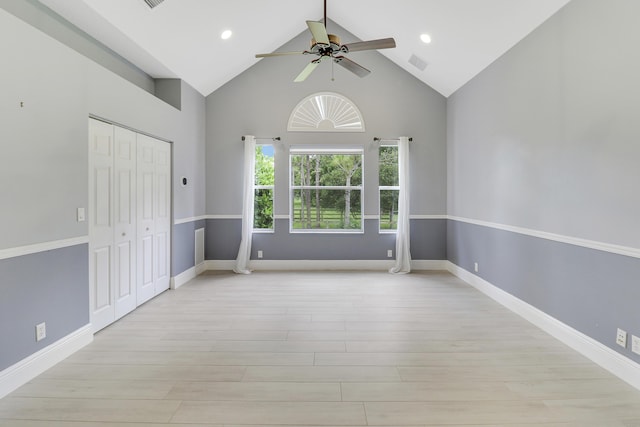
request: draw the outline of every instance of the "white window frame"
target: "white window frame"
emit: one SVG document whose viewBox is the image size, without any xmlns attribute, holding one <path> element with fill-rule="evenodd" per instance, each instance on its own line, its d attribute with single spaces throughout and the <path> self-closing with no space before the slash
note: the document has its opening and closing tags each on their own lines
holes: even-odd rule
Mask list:
<svg viewBox="0 0 640 427">
<path fill-rule="evenodd" d="M 289 217 L 290 219 L 289 232 L 293 234 L 364 234 L 364 159 L 364 147 L 340 147 L 312 146 L 298 147 L 292 146 L 289 151 Z M 361 155 L 361 165 L 362 175 L 361 184 L 357 186 L 353 185 L 349 186 L 320 186 L 320 188 L 330 190 L 356 190 L 360 192 L 360 229 L 293 229 L 295 215 L 293 211 L 294 193 L 297 190 L 311 189 L 315 190 L 318 186 L 294 186 L 292 182 L 292 167 L 291 160 L 292 156 L 306 154 L 333 155 L 348 154 Z"/>
<path fill-rule="evenodd" d="M 389 229 L 383 229 L 380 227 L 382 219 L 380 208 L 381 200 L 381 191 L 386 190 L 395 190 L 399 192 L 400 188 L 399 185 L 395 186 L 379 186 L 380 178 L 378 177 L 378 232 L 381 234 L 387 234 L 396 233 L 397 228 Z M 378 172 L 380 172 L 380 158 L 379 156 L 380 152 L 380 148 L 387 147 L 393 147 L 398 148 L 398 143 L 385 143 L 378 146 Z"/>
<path fill-rule="evenodd" d="M 298 103 L 291 113 L 288 121 L 287 130 L 291 132 L 365 132 L 365 127 L 364 120 L 360 111 L 354 103 L 343 95 L 332 92 L 318 92 L 308 96 Z"/>
</svg>

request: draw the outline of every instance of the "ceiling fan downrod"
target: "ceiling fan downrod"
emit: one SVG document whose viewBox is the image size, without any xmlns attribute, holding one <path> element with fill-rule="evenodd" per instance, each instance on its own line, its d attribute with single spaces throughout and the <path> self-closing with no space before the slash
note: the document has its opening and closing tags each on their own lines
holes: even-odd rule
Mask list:
<svg viewBox="0 0 640 427">
<path fill-rule="evenodd" d="M 324 25 L 326 29 L 327 23 L 327 0 L 324 0 Z"/>
</svg>

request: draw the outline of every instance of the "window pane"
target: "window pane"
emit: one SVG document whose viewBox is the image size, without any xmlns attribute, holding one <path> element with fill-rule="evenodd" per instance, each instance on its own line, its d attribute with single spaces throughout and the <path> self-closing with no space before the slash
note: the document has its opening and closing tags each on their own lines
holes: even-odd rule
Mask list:
<svg viewBox="0 0 640 427">
<path fill-rule="evenodd" d="M 346 155 L 339 155 L 321 156 L 321 185 L 330 186 L 360 186 L 362 182 L 362 155 L 344 154 Z"/>
<path fill-rule="evenodd" d="M 362 182 L 362 154 L 298 154 L 291 156 L 291 181 L 293 186 L 360 186 Z"/>
<path fill-rule="evenodd" d="M 256 145 L 255 172 L 255 185 L 274 185 L 274 147 L 271 145 Z"/>
<path fill-rule="evenodd" d="M 360 190 L 295 189 L 293 193 L 292 202 L 292 229 L 350 229 L 361 230 L 361 198 Z"/>
<path fill-rule="evenodd" d="M 273 203 L 274 169 L 274 147 L 271 145 L 256 145 L 255 170 L 255 186 L 268 186 L 269 188 L 254 189 L 254 229 L 273 229 Z"/>
<path fill-rule="evenodd" d="M 397 229 L 398 199 L 399 195 L 399 190 L 380 190 L 380 230 L 392 230 Z"/>
<path fill-rule="evenodd" d="M 259 229 L 273 229 L 273 189 L 256 189 L 254 195 L 254 228 Z"/>
<path fill-rule="evenodd" d="M 380 147 L 379 152 L 379 186 L 399 186 L 398 169 L 398 146 L 391 146 L 389 147 Z"/>
<path fill-rule="evenodd" d="M 304 154 L 300 155 L 291 156 L 291 161 L 292 185 L 297 186 L 301 186 L 316 185 L 316 179 L 320 172 L 320 157 L 312 154 Z"/>
</svg>

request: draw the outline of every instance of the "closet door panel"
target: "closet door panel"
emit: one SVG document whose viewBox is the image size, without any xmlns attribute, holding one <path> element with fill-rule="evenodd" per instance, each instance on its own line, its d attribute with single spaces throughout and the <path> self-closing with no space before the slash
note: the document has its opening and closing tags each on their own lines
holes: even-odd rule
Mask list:
<svg viewBox="0 0 640 427">
<path fill-rule="evenodd" d="M 112 125 L 92 119 L 89 123 L 89 206 L 88 212 L 90 241 L 89 249 L 90 313 L 93 330 L 97 331 L 114 321 L 114 265 L 113 261 L 114 247 L 113 235 L 114 231 L 114 209 L 113 205 L 114 191 L 113 185 L 114 143 L 114 133 Z"/>
<path fill-rule="evenodd" d="M 170 213 L 171 193 L 171 172 L 170 153 L 171 145 L 163 141 L 155 140 L 155 157 L 156 199 L 155 219 L 154 223 L 157 253 L 156 264 L 156 278 L 155 293 L 158 294 L 168 289 L 170 285 L 170 245 L 171 217 Z"/>
<path fill-rule="evenodd" d="M 137 290 L 137 306 L 156 295 L 155 286 L 156 252 L 155 245 L 155 209 L 156 199 L 155 166 L 154 139 L 144 135 L 138 135 L 137 140 L 138 159 L 137 164 L 138 193 L 137 197 L 138 207 L 137 222 L 138 262 L 137 267 L 138 271 Z"/>
<path fill-rule="evenodd" d="M 93 252 L 94 290 L 94 296 L 93 307 L 94 315 L 111 318 L 113 316 L 106 313 L 112 309 L 111 298 L 111 263 L 111 247 L 109 245 L 101 247 L 95 248 Z"/>
<path fill-rule="evenodd" d="M 115 173 L 115 224 L 114 241 L 116 253 L 115 258 L 115 268 L 116 274 L 114 287 L 116 291 L 115 300 L 115 319 L 119 318 L 133 310 L 137 306 L 136 289 L 135 284 L 137 279 L 136 268 L 137 257 L 136 253 L 137 203 L 136 172 L 137 166 L 136 133 L 119 127 L 115 127 L 115 161 L 114 165 Z"/>
</svg>

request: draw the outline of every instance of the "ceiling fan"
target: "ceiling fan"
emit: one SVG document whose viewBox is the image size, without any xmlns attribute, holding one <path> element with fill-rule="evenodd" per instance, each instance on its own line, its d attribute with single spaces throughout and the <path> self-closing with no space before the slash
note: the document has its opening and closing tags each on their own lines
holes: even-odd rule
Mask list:
<svg viewBox="0 0 640 427">
<path fill-rule="evenodd" d="M 276 52 L 264 54 L 255 54 L 256 58 L 260 58 L 291 55 L 316 55 L 317 57 L 310 62 L 296 78 L 293 82 L 302 82 L 311 74 L 324 58 L 330 58 L 333 62 L 338 64 L 360 77 L 364 77 L 372 72 L 344 56 L 346 54 L 350 52 L 379 49 L 395 48 L 396 44 L 394 38 L 387 38 L 360 42 L 356 42 L 342 45 L 338 36 L 328 33 L 326 29 L 327 15 L 327 1 L 324 0 L 324 22 L 312 21 L 306 21 L 308 27 L 312 35 L 311 44 L 310 49 L 300 52 Z"/>
</svg>

